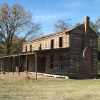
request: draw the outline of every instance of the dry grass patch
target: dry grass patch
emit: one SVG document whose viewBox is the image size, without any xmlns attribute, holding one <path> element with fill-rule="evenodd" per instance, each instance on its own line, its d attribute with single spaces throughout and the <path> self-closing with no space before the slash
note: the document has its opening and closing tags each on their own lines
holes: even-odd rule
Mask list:
<svg viewBox="0 0 100 100">
<path fill-rule="evenodd" d="M 74 80 L 56 79 L 51 77 L 49 78 L 42 76 L 41 75 L 40 79 L 38 75 L 39 80 L 34 80 L 34 78 L 29 80 L 26 80 L 24 74 L 23 77 L 17 80 L 17 78 L 15 79 L 13 79 L 14 77 L 14 75 L 12 79 L 11 78 L 5 79 L 1 79 L 1 73 L 0 75 L 0 100 L 100 100 L 100 81 L 99 79 L 85 80 Z M 6 74 L 4 77 L 5 77 L 8 75 Z M 32 75 L 33 77 L 33 74 Z"/>
</svg>

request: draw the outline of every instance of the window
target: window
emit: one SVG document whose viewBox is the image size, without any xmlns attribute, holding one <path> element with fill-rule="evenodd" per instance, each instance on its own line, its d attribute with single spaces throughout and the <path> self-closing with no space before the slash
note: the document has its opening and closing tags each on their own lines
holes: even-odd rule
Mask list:
<svg viewBox="0 0 100 100">
<path fill-rule="evenodd" d="M 27 46 L 25 46 L 25 52 L 27 52 Z"/>
<path fill-rule="evenodd" d="M 41 45 L 40 43 L 39 50 L 41 50 Z"/>
<path fill-rule="evenodd" d="M 52 55 L 50 58 L 50 69 L 53 69 L 53 60 L 54 60 Z"/>
<path fill-rule="evenodd" d="M 30 45 L 30 50 L 32 53 L 32 45 Z"/>
<path fill-rule="evenodd" d="M 63 38 L 61 37 L 59 37 L 59 47 L 62 47 L 62 45 L 63 41 L 62 43 Z"/>
<path fill-rule="evenodd" d="M 51 43 L 51 49 L 55 48 L 54 47 L 54 40 L 52 38 Z"/>
<path fill-rule="evenodd" d="M 60 62 L 59 60 L 60 63 L 60 67 L 62 71 L 62 62 L 63 58 L 64 57 L 60 56 Z"/>
<path fill-rule="evenodd" d="M 53 69 L 53 64 L 50 64 L 50 69 Z"/>
<path fill-rule="evenodd" d="M 62 67 L 62 63 L 61 66 L 61 71 L 63 68 Z"/>
</svg>

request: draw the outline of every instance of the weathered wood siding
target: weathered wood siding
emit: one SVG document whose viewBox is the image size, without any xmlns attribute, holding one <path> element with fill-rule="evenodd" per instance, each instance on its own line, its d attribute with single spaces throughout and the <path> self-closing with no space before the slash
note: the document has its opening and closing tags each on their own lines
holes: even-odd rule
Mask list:
<svg viewBox="0 0 100 100">
<path fill-rule="evenodd" d="M 79 69 L 83 59 L 83 33 L 84 35 L 83 31 L 82 31 L 78 29 L 75 29 L 71 31 L 70 36 L 70 69 L 69 74 L 72 76 L 78 76 L 79 74 Z"/>
<path fill-rule="evenodd" d="M 24 43 L 23 46 L 22 52 L 26 52 L 25 48 L 26 49 L 27 46 L 27 52 L 30 51 L 30 45 L 32 45 L 32 51 L 37 50 L 39 50 L 40 45 L 41 46 L 41 50 L 47 49 L 51 49 L 51 45 L 50 47 L 52 38 L 54 41 L 54 48 L 59 48 L 59 37 L 62 37 L 62 43 L 63 41 L 62 45 L 62 49 L 63 48 L 69 47 L 69 34 L 61 33 L 63 34 L 52 35 L 48 37 L 44 37 L 43 39 L 43 37 L 39 39 L 33 40 L 34 41 Z"/>
<path fill-rule="evenodd" d="M 46 58 L 46 67 L 45 71 L 46 73 L 57 74 L 64 75 L 68 75 L 69 71 L 69 52 L 63 52 L 63 51 L 60 53 L 55 53 L 53 56 L 51 53 L 51 55 L 47 55 Z M 50 62 L 50 57 L 52 56 L 53 58 L 53 62 Z M 53 64 L 53 68 L 51 70 L 51 64 Z M 62 60 L 60 60 L 60 57 L 62 57 Z"/>
<path fill-rule="evenodd" d="M 35 71 L 35 56 L 33 55 L 29 55 L 28 58 L 28 71 L 33 72 Z"/>
<path fill-rule="evenodd" d="M 80 74 L 84 74 L 84 75 L 88 73 L 89 71 L 90 70 L 90 76 L 88 77 L 93 77 L 97 75 L 98 58 L 98 41 L 97 37 L 98 38 L 95 34 L 90 28 L 89 31 L 89 47 L 91 52 L 89 52 L 91 57 L 91 62 L 90 60 L 91 66 L 91 67 L 92 68 L 88 69 L 88 65 L 84 67 L 82 66 L 83 60 L 84 59 L 83 54 L 85 47 L 86 43 L 85 45 L 85 40 L 84 36 L 85 32 L 84 34 L 84 27 L 83 29 L 79 30 L 81 29 L 75 29 L 70 32 L 70 39 L 69 37 L 70 41 L 70 70 L 69 74 L 73 76 L 77 75 L 76 76 L 80 77 Z"/>
<path fill-rule="evenodd" d="M 91 37 L 90 40 L 90 45 L 92 49 L 92 55 L 91 53 L 92 59 L 91 60 L 92 64 L 92 68 L 91 75 L 93 76 L 94 74 L 94 77 L 97 73 L 98 69 L 97 70 L 98 66 L 97 68 L 98 64 L 98 41 L 97 37 Z"/>
</svg>

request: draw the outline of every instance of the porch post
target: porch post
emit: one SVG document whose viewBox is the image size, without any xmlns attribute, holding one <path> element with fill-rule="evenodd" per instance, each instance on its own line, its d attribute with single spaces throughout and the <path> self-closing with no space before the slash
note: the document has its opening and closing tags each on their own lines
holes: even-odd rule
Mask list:
<svg viewBox="0 0 100 100">
<path fill-rule="evenodd" d="M 10 65 L 9 61 L 10 57 L 5 59 L 8 60 L 5 62 L 7 62 L 6 66 L 7 64 L 7 71 L 9 75 L 9 67 L 10 67 L 9 63 Z"/>
<path fill-rule="evenodd" d="M 37 54 L 35 51 L 35 75 L 36 77 L 35 77 L 37 81 Z"/>
<path fill-rule="evenodd" d="M 21 61 L 20 56 L 19 54 L 19 59 L 18 64 L 19 62 L 18 67 L 18 74 L 20 77 L 20 67 L 21 63 L 20 65 Z"/>
<path fill-rule="evenodd" d="M 14 76 L 14 72 L 15 62 L 15 56 L 13 56 L 12 61 L 12 72 Z"/>
<path fill-rule="evenodd" d="M 2 58 L 0 64 L 1 65 L 0 70 L 0 75 L 2 71 Z"/>
<path fill-rule="evenodd" d="M 3 74 L 5 74 L 5 56 L 3 59 Z"/>
<path fill-rule="evenodd" d="M 27 58 L 27 53 L 26 55 L 26 79 L 28 79 L 28 67 L 27 69 L 28 65 Z"/>
</svg>

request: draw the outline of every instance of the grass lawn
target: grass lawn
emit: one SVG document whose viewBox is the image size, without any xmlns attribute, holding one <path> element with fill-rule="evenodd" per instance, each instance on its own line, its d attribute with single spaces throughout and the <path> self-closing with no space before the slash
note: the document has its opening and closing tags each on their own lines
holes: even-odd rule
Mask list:
<svg viewBox="0 0 100 100">
<path fill-rule="evenodd" d="M 100 79 L 84 80 L 74 80 L 56 79 L 47 79 L 31 80 L 22 79 L 20 80 L 13 80 L 7 79 L 9 80 L 0 79 L 0 100 L 100 100 Z"/>
</svg>

